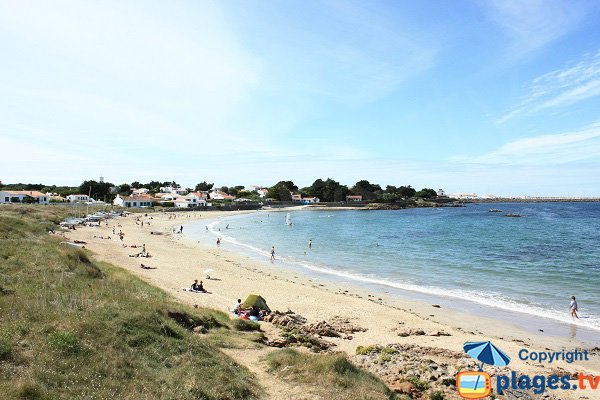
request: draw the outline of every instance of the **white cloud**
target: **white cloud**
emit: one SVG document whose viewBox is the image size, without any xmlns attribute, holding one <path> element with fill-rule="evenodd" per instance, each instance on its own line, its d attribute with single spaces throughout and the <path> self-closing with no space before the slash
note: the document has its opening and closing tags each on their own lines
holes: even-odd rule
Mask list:
<svg viewBox="0 0 600 400">
<path fill-rule="evenodd" d="M 595 54 L 586 56 L 583 60 L 569 67 L 544 74 L 534 79 L 529 90 L 529 95 L 525 98 L 508 113 L 500 118 L 498 122 L 503 123 L 516 117 L 529 115 L 543 110 L 568 106 L 596 96 L 600 95 L 600 51 Z"/>
<path fill-rule="evenodd" d="M 526 165 L 554 165 L 585 161 L 600 161 L 600 123 L 595 123 L 579 131 L 545 135 L 520 139 L 510 142 L 491 152 L 472 158 L 457 158 L 453 161 L 472 163 L 491 164 Z"/>
<path fill-rule="evenodd" d="M 584 8 L 573 2 L 567 2 L 560 0 L 530 0 L 526 1 L 516 0 L 494 0 L 484 3 L 491 19 L 504 28 L 510 40 L 508 46 L 508 53 L 504 55 L 515 59 L 525 56 L 546 46 L 574 29 L 578 28 L 578 23 L 586 14 Z"/>
</svg>

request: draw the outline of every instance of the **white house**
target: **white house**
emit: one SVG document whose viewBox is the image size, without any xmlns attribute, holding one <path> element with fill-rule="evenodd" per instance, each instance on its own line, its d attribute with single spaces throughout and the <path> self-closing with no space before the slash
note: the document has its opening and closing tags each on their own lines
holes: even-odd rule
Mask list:
<svg viewBox="0 0 600 400">
<path fill-rule="evenodd" d="M 302 201 L 302 197 L 301 194 L 291 194 L 291 198 L 292 202 L 300 202 Z"/>
<path fill-rule="evenodd" d="M 259 195 L 261 199 L 262 198 L 266 197 L 268 193 L 268 189 L 260 189 L 256 191 Z"/>
<path fill-rule="evenodd" d="M 188 192 L 187 190 L 180 187 L 177 187 L 167 186 L 165 187 L 160 187 L 159 189 L 160 193 L 165 193 L 182 195 L 186 195 Z"/>
<path fill-rule="evenodd" d="M 301 202 L 304 204 L 310 204 L 319 203 L 320 201 L 320 199 L 316 197 L 304 197 L 306 198 L 302 198 Z"/>
<path fill-rule="evenodd" d="M 145 195 L 149 193 L 149 189 L 145 188 L 137 188 L 139 189 L 135 189 L 132 191 L 132 195 Z"/>
<path fill-rule="evenodd" d="M 81 202 L 86 203 L 84 202 L 89 202 L 92 200 L 88 195 L 78 194 L 72 194 L 74 195 L 70 195 L 66 196 L 66 200 L 69 202 Z"/>
<path fill-rule="evenodd" d="M 202 206 L 207 206 L 206 198 L 201 198 L 195 194 L 188 194 L 188 195 L 181 197 L 174 202 L 175 206 L 181 208 L 188 208 Z"/>
<path fill-rule="evenodd" d="M 221 191 L 214 189 L 216 190 L 211 191 L 210 193 L 210 197 L 211 199 L 220 200 L 226 199 L 231 200 L 235 199 L 235 197 Z"/>
<path fill-rule="evenodd" d="M 131 208 L 150 207 L 152 206 L 152 198 L 148 196 L 123 196 L 117 195 L 113 202 L 114 205 L 127 208 Z"/>
<path fill-rule="evenodd" d="M 10 203 L 21 202 L 43 204 L 49 204 L 49 195 L 36 191 L 0 191 L 0 203 Z"/>
</svg>

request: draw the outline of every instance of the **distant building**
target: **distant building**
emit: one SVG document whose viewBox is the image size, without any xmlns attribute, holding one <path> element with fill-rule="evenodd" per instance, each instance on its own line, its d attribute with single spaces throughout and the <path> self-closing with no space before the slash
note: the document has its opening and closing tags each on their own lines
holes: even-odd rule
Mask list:
<svg viewBox="0 0 600 400">
<path fill-rule="evenodd" d="M 88 195 L 78 194 L 72 194 L 74 195 L 70 195 L 66 196 L 66 200 L 69 202 L 73 203 L 76 202 L 82 202 L 84 203 L 92 201 L 92 200 Z"/>
<path fill-rule="evenodd" d="M 363 201 L 362 195 L 347 195 L 346 198 L 346 202 L 359 202 Z"/>
<path fill-rule="evenodd" d="M 160 187 L 159 190 L 160 193 L 168 193 L 172 194 L 185 195 L 188 193 L 187 189 L 186 189 L 179 187 L 167 186 L 165 187 Z"/>
<path fill-rule="evenodd" d="M 291 198 L 292 202 L 302 202 L 302 198 L 301 194 L 291 194 Z"/>
<path fill-rule="evenodd" d="M 441 189 L 438 189 L 437 194 L 438 197 L 446 197 L 446 195 L 443 189 L 439 188 Z"/>
<path fill-rule="evenodd" d="M 26 203 L 49 204 L 49 195 L 36 191 L 0 191 L 0 203 Z"/>
<path fill-rule="evenodd" d="M 268 192 L 268 190 L 266 189 L 259 189 L 255 192 L 257 192 L 260 198 L 263 198 L 267 196 Z"/>
<path fill-rule="evenodd" d="M 235 196 L 232 196 L 224 192 L 218 190 L 214 190 L 210 192 L 210 197 L 211 199 L 220 200 L 231 200 L 235 199 Z"/>
<path fill-rule="evenodd" d="M 459 199 L 476 199 L 480 197 L 475 193 L 459 193 L 452 196 L 453 197 Z"/>
<path fill-rule="evenodd" d="M 141 196 L 123 196 L 117 195 L 113 202 L 114 205 L 127 208 L 131 208 L 150 207 L 152 206 L 152 198 L 149 196 L 139 195 Z"/>
<path fill-rule="evenodd" d="M 306 198 L 302 198 L 301 202 L 304 204 L 310 204 L 319 203 L 320 201 L 320 199 L 316 197 L 304 197 Z"/>
<path fill-rule="evenodd" d="M 135 189 L 132 191 L 132 195 L 145 195 L 149 193 L 149 189 L 145 188 L 137 188 L 139 189 Z"/>
</svg>

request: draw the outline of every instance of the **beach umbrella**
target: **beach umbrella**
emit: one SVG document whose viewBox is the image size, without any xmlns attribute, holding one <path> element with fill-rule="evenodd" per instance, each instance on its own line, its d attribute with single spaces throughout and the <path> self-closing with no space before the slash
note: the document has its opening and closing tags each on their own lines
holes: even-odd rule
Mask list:
<svg viewBox="0 0 600 400">
<path fill-rule="evenodd" d="M 511 359 L 502 351 L 489 341 L 483 342 L 468 342 L 464 344 L 463 349 L 468 355 L 483 363 L 495 366 L 505 366 L 509 364 Z"/>
</svg>

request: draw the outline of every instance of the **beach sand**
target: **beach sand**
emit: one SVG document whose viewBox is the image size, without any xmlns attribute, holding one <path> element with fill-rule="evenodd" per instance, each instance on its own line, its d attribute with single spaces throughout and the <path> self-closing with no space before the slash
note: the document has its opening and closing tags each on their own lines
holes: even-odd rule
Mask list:
<svg viewBox="0 0 600 400">
<path fill-rule="evenodd" d="M 600 366 L 597 350 L 588 361 L 575 362 L 571 364 L 561 361 L 548 364 L 520 360 L 516 355 L 523 348 L 533 351 L 588 349 L 592 347 L 575 339 L 552 337 L 523 330 L 506 322 L 432 306 L 432 304 L 369 291 L 351 284 L 323 281 L 284 269 L 281 265 L 253 260 L 218 247 L 202 245 L 180 234 L 173 233 L 173 229 L 199 219 L 213 218 L 233 214 L 222 212 L 182 212 L 177 214 L 167 213 L 132 214 L 127 217 L 108 220 L 109 227 L 83 227 L 67 233 L 68 238 L 86 241 L 86 248 L 95 253 L 96 258 L 126 269 L 150 283 L 161 288 L 184 303 L 226 311 L 233 306 L 238 298 L 244 299 L 249 293 L 257 293 L 265 297 L 271 309 L 285 311 L 289 309 L 307 318 L 309 322 L 329 321 L 336 316 L 347 318 L 354 324 L 367 329 L 352 335 L 353 339 L 326 338 L 338 345 L 334 348 L 354 356 L 357 346 L 384 345 L 396 343 L 406 343 L 461 352 L 464 342 L 490 340 L 512 357 L 510 369 L 523 373 L 548 375 L 561 368 L 572 374 L 582 372 L 599 376 Z M 600 398 L 600 392 L 578 391 L 551 393 L 563 398 Z M 398 332 L 419 329 L 426 332 L 443 331 L 451 336 L 398 336 Z M 202 280 L 210 294 L 199 294 L 182 291 L 183 287 L 189 287 L 194 279 Z M 139 252 L 141 248 L 122 247 L 123 243 L 128 245 L 145 246 L 152 258 L 128 257 Z M 126 233 L 122 243 L 112 232 L 113 227 Z M 203 272 L 207 268 L 214 268 L 209 281 Z M 144 226 L 136 225 L 137 216 L 145 221 Z M 140 269 L 141 262 L 156 269 Z M 93 236 L 111 236 L 111 239 L 100 239 Z M 243 363 L 243 356 L 236 358 Z"/>
</svg>

